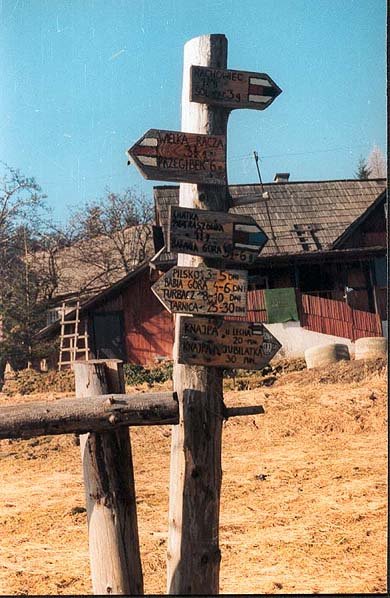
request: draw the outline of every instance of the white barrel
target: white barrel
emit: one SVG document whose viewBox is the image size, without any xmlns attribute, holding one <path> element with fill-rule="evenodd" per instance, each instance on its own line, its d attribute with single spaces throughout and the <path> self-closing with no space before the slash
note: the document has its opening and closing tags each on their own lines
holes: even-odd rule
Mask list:
<svg viewBox="0 0 390 598">
<path fill-rule="evenodd" d="M 356 340 L 355 343 L 355 359 L 370 359 L 387 356 L 387 339 L 384 337 L 364 337 Z"/>
<path fill-rule="evenodd" d="M 310 348 L 305 351 L 305 358 L 308 369 L 327 365 L 335 363 L 341 360 L 350 360 L 349 350 L 347 345 L 334 343 L 334 344 L 316 346 Z"/>
</svg>

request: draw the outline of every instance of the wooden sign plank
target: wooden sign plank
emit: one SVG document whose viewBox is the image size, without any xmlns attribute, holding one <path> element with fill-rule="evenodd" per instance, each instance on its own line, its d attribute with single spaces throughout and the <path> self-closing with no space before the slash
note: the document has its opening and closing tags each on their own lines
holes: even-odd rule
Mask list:
<svg viewBox="0 0 390 598">
<path fill-rule="evenodd" d="M 251 216 L 231 214 L 186 208 L 175 206 L 170 206 L 169 218 L 170 222 L 168 233 L 168 251 L 172 252 L 196 255 L 206 257 L 219 258 L 245 264 L 253 263 L 262 248 L 269 239 Z"/>
<path fill-rule="evenodd" d="M 247 279 L 247 272 L 242 270 L 221 270 L 202 267 L 177 267 L 171 269 L 166 273 L 152 286 L 152 290 L 168 311 L 174 313 L 216 315 L 246 315 Z"/>
<path fill-rule="evenodd" d="M 220 106 L 232 109 L 245 108 L 260 110 L 266 109 L 282 91 L 266 73 L 260 73 L 203 67 L 192 65 L 191 71 L 190 101 Z"/>
<path fill-rule="evenodd" d="M 226 137 L 222 135 L 207 135 L 163 130 L 149 129 L 127 152 L 130 159 L 146 179 L 223 185 L 227 185 L 226 174 Z"/>
<path fill-rule="evenodd" d="M 203 365 L 229 368 L 262 369 L 275 355 L 282 345 L 261 323 L 234 321 L 219 321 L 211 318 L 193 317 L 181 317 L 180 322 L 180 333 L 178 363 L 193 365 Z"/>
</svg>

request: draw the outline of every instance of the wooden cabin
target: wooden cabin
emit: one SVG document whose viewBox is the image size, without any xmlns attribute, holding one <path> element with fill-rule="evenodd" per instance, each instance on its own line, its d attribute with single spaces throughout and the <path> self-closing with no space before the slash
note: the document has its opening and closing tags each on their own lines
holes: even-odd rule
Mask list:
<svg viewBox="0 0 390 598">
<path fill-rule="evenodd" d="M 251 215 L 269 237 L 269 241 L 249 271 L 249 288 L 253 291 L 283 288 L 295 288 L 298 297 L 302 294 L 345 303 L 354 310 L 378 315 L 381 321 L 387 321 L 386 236 L 386 183 L 385 179 L 300 182 L 290 182 L 284 177 L 281 182 L 259 185 L 238 185 L 229 187 L 232 203 L 230 212 Z M 91 357 L 102 358 L 115 357 L 134 364 L 151 365 L 159 361 L 172 358 L 174 320 L 151 291 L 151 286 L 161 273 L 176 264 L 176 256 L 167 252 L 164 246 L 167 230 L 169 205 L 179 205 L 179 186 L 159 186 L 154 188 L 155 210 L 155 256 L 142 264 L 116 283 L 85 301 L 80 308 L 80 317 L 87 325 L 90 341 Z M 43 336 L 59 334 L 59 323 L 55 322 L 39 333 Z M 362 329 L 359 334 L 368 336 L 372 334 L 368 328 L 366 333 Z M 261 321 L 267 321 L 264 309 Z"/>
</svg>

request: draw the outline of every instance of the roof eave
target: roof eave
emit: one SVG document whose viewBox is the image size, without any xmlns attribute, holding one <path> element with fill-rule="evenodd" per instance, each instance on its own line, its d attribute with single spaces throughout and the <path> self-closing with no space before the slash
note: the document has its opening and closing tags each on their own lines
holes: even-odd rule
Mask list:
<svg viewBox="0 0 390 598">
<path fill-rule="evenodd" d="M 386 196 L 387 190 L 384 190 L 365 211 L 356 220 L 352 222 L 349 226 L 331 245 L 331 249 L 338 249 L 356 230 L 378 206 L 383 201 L 384 203 Z"/>
<path fill-rule="evenodd" d="M 120 280 L 115 283 L 111 286 L 85 301 L 79 308 L 79 315 L 81 315 L 104 300 L 110 299 L 118 293 L 126 283 L 148 267 L 149 267 L 149 260 L 146 260 Z M 60 328 L 60 320 L 58 320 L 42 329 L 35 335 L 35 339 L 41 339 L 50 336 Z M 77 310 L 74 309 L 66 314 L 65 320 L 71 320 Z"/>
</svg>

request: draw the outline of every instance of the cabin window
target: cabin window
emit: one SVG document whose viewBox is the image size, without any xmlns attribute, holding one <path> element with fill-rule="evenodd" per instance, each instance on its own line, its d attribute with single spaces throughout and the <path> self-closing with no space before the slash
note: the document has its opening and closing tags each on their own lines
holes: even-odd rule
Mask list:
<svg viewBox="0 0 390 598">
<path fill-rule="evenodd" d="M 125 338 L 124 330 L 123 311 L 93 313 L 92 319 L 92 349 L 94 354 L 97 359 L 120 359 L 126 361 L 126 355 L 124 338 Z"/>
<path fill-rule="evenodd" d="M 269 288 L 269 281 L 268 276 L 264 275 L 249 275 L 248 278 L 248 290 L 266 289 Z"/>
<path fill-rule="evenodd" d="M 48 326 L 55 322 L 59 320 L 61 316 L 61 312 L 62 308 L 61 307 L 57 307 L 55 308 L 51 308 L 46 311 L 46 325 Z"/>
<path fill-rule="evenodd" d="M 314 264 L 302 266 L 299 267 L 299 277 L 301 290 L 304 292 L 331 291 L 334 287 L 332 275 L 324 265 Z"/>
</svg>

